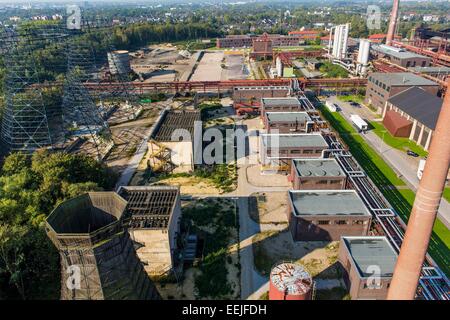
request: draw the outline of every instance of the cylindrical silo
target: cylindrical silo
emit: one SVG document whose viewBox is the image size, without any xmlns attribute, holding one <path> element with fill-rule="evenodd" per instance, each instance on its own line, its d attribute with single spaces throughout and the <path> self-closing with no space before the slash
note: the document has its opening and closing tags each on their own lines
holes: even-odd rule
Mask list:
<svg viewBox="0 0 450 320">
<path fill-rule="evenodd" d="M 313 283 L 311 276 L 302 265 L 291 262 L 284 262 L 272 268 L 270 275 L 269 300 L 309 300 L 311 299 Z"/>
<path fill-rule="evenodd" d="M 131 70 L 129 52 L 125 50 L 117 50 L 111 52 L 107 53 L 109 69 L 111 74 L 126 74 L 130 72 L 131 72 Z"/>
</svg>

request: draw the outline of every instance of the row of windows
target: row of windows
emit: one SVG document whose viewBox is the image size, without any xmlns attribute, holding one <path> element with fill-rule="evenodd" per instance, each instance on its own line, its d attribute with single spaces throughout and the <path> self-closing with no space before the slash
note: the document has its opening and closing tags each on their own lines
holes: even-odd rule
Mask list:
<svg viewBox="0 0 450 320">
<path fill-rule="evenodd" d="M 380 81 L 376 79 L 371 76 L 369 78 L 369 82 L 370 82 L 381 88 L 386 91 L 390 91 L 391 88 L 384 83 L 383 83 Z"/>
<path fill-rule="evenodd" d="M 351 220 L 353 221 L 347 220 L 335 220 L 334 223 L 336 225 L 345 225 L 349 224 L 356 225 L 360 225 L 364 224 L 365 221 L 361 220 Z M 328 220 L 318 220 L 316 224 L 321 225 L 330 225 L 332 221 Z"/>
<path fill-rule="evenodd" d="M 307 149 L 294 149 L 292 150 L 279 150 L 278 154 L 280 155 L 293 154 L 321 154 L 323 150 L 319 149 L 315 150 Z M 276 155 L 276 151 L 273 152 L 270 150 L 267 151 L 268 156 L 274 156 Z"/>
</svg>

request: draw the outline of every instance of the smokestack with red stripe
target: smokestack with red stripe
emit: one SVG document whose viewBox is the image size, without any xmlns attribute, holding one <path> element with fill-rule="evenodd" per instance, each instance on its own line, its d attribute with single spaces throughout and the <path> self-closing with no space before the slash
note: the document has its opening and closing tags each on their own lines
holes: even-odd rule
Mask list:
<svg viewBox="0 0 450 320">
<path fill-rule="evenodd" d="M 387 299 L 392 300 L 410 300 L 414 299 L 427 249 L 429 244 L 430 238 L 444 188 L 450 164 L 450 91 L 447 91 L 438 120 L 431 144 L 429 153 L 414 203 L 403 242 L 401 248 L 388 293 Z M 446 81 L 450 89 L 450 79 Z"/>
<path fill-rule="evenodd" d="M 393 42 L 394 38 L 396 27 L 398 17 L 399 1 L 400 0 L 394 0 L 393 7 L 391 14 L 390 19 L 387 36 L 386 41 L 386 45 L 392 45 L 392 40 Z"/>
</svg>

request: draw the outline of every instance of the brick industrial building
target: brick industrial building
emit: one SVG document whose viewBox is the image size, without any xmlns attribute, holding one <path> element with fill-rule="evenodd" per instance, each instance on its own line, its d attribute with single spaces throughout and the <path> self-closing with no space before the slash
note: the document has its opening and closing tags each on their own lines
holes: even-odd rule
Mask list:
<svg viewBox="0 0 450 320">
<path fill-rule="evenodd" d="M 280 98 L 289 96 L 291 89 L 289 86 L 251 86 L 247 87 L 234 87 L 232 96 L 233 98 L 234 104 L 249 103 L 255 102 L 259 104 L 262 98 L 276 97 Z"/>
<path fill-rule="evenodd" d="M 406 137 L 415 142 L 426 150 L 429 148 L 443 102 L 440 98 L 418 87 L 412 87 L 390 98 L 387 102 L 383 111 L 383 123 L 386 128 L 393 136 L 400 137 Z"/>
<path fill-rule="evenodd" d="M 294 159 L 292 164 L 290 177 L 294 190 L 336 190 L 345 189 L 347 179 L 344 172 L 334 158 L 329 158 L 325 159 Z"/>
<path fill-rule="evenodd" d="M 179 188 L 170 186 L 126 186 L 119 189 L 119 194 L 128 202 L 127 213 L 129 220 L 129 231 L 131 236 L 135 243 L 139 244 L 137 250 L 137 254 L 143 265 L 146 272 L 151 275 L 164 275 L 173 269 L 177 263 L 177 256 L 179 252 L 177 245 L 177 238 L 180 232 L 181 206 Z"/>
<path fill-rule="evenodd" d="M 281 98 L 261 98 L 261 114 L 264 118 L 266 112 L 288 112 L 286 113 L 295 112 L 300 112 L 305 110 L 305 109 L 300 100 L 296 97 L 285 97 Z"/>
<path fill-rule="evenodd" d="M 371 105 L 376 108 L 378 113 L 382 113 L 386 102 L 389 98 L 403 91 L 412 87 L 420 87 L 432 94 L 437 95 L 440 86 L 434 82 L 414 74 L 405 72 L 407 73 L 372 73 L 368 78 L 365 101 L 366 104 Z"/>
<path fill-rule="evenodd" d="M 320 133 L 311 133 L 309 134 L 262 134 L 260 137 L 260 144 L 259 151 L 260 160 L 263 170 L 271 170 L 290 171 L 291 161 L 296 158 L 321 158 L 323 151 L 329 148 L 327 143 Z"/>
<path fill-rule="evenodd" d="M 339 250 L 339 260 L 346 272 L 344 279 L 349 290 L 350 295 L 352 300 L 363 299 L 386 299 L 387 294 L 397 259 L 397 255 L 392 247 L 386 237 L 375 237 L 345 236 L 341 238 Z M 379 281 L 373 278 L 377 273 L 379 276 Z"/>
<path fill-rule="evenodd" d="M 370 225 L 371 219 L 371 215 L 361 199 L 354 190 L 290 190 L 288 193 L 288 205 L 287 214 L 289 223 L 289 227 L 294 241 L 334 241 L 339 240 L 342 235 L 357 236 L 367 235 Z"/>
<path fill-rule="evenodd" d="M 414 67 L 426 67 L 430 66 L 431 62 L 431 58 L 426 56 L 421 55 L 411 52 L 407 51 L 404 49 L 382 45 L 375 45 L 370 49 L 373 55 L 378 58 L 383 58 L 388 60 L 392 63 L 405 68 Z"/>
<path fill-rule="evenodd" d="M 311 119 L 307 112 L 266 112 L 263 119 L 264 125 L 268 134 L 275 130 L 279 133 L 307 133 L 311 131 L 314 123 Z"/>
</svg>

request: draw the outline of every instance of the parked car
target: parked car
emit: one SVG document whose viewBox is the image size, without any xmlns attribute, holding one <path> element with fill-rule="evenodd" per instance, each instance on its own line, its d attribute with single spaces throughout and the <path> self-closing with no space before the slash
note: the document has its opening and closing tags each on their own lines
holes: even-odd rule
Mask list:
<svg viewBox="0 0 450 320">
<path fill-rule="evenodd" d="M 410 150 L 407 150 L 407 155 L 414 157 L 418 157 L 420 156 L 416 153 Z"/>
<path fill-rule="evenodd" d="M 359 103 L 352 101 L 351 100 L 350 105 L 353 107 L 360 108 L 361 107 Z"/>
</svg>

